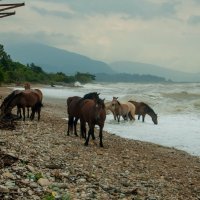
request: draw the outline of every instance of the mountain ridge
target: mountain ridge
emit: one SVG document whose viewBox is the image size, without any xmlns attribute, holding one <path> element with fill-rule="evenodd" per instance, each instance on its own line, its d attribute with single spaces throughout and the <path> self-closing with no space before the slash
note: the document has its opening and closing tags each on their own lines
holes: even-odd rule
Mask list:
<svg viewBox="0 0 200 200">
<path fill-rule="evenodd" d="M 94 74 L 103 73 L 111 74 L 124 73 L 144 75 L 151 75 L 165 78 L 167 81 L 171 80 L 175 82 L 200 82 L 200 73 L 193 74 L 170 69 L 155 65 L 146 63 L 130 61 L 119 61 L 113 62 L 109 64 L 103 61 L 95 60 L 83 55 L 65 50 L 43 44 L 39 43 L 34 43 L 28 42 L 24 43 L 22 42 L 20 43 L 12 43 L 5 45 L 5 49 L 11 56 L 11 58 L 24 64 L 28 64 L 33 63 L 43 68 L 44 71 L 51 72 L 62 72 L 71 75 L 77 72 Z"/>
<path fill-rule="evenodd" d="M 169 80 L 181 82 L 187 81 L 186 82 L 200 81 L 200 73 L 188 73 L 176 70 L 168 69 L 169 68 L 159 67 L 161 66 L 146 63 L 130 61 L 116 61 L 109 64 L 113 70 L 114 68 L 117 73 L 129 72 L 130 73 L 143 75 L 146 74 L 158 76 L 166 78 L 168 80 Z"/>
<path fill-rule="evenodd" d="M 11 58 L 24 64 L 33 63 L 37 65 L 42 67 L 44 71 L 53 72 L 57 72 L 61 71 L 68 74 L 73 74 L 77 72 L 99 73 L 104 72 L 109 73 L 113 73 L 113 71 L 108 64 L 104 63 L 104 62 L 92 59 L 86 56 L 65 50 L 57 48 L 42 44 L 34 43 L 28 43 L 24 44 L 15 44 L 7 45 L 5 48 L 7 52 L 11 55 Z"/>
</svg>

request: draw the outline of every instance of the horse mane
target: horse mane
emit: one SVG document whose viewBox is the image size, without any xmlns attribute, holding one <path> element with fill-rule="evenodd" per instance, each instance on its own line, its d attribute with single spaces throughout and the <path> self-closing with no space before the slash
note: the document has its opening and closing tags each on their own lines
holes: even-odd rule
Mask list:
<svg viewBox="0 0 200 200">
<path fill-rule="evenodd" d="M 92 93 L 85 94 L 83 97 L 83 99 L 92 99 L 95 97 L 93 96 L 98 97 L 97 99 L 99 99 L 99 94 L 100 93 L 95 92 L 90 92 Z"/>
<path fill-rule="evenodd" d="M 17 97 L 23 94 L 21 92 L 13 95 L 12 94 L 12 98 L 11 96 L 7 103 L 5 107 L 5 111 L 8 107 L 9 108 L 10 105 L 13 100 Z"/>
<path fill-rule="evenodd" d="M 0 107 L 2 107 L 4 104 L 7 108 L 7 105 L 11 102 L 9 101 L 13 101 L 12 100 L 16 94 L 15 91 L 16 93 L 16 90 L 11 93 L 5 98 L 4 99 Z"/>
<path fill-rule="evenodd" d="M 145 108 L 148 113 L 152 113 L 155 114 L 154 110 L 147 104 L 143 102 L 139 102 L 141 103 L 141 105 L 145 106 Z"/>
</svg>

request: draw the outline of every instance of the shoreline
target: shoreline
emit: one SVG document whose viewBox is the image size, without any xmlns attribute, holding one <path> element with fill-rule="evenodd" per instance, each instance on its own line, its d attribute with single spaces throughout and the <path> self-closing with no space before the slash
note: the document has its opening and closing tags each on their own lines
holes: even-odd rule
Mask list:
<svg viewBox="0 0 200 200">
<path fill-rule="evenodd" d="M 75 135 L 66 136 L 67 121 L 61 118 L 66 116 L 66 103 L 63 104 L 55 99 L 45 98 L 43 107 L 41 113 L 41 121 L 16 121 L 16 130 L 12 131 L 5 130 L 0 130 L 0 147 L 1 151 L 16 155 L 21 159 L 29 163 L 23 165 L 20 161 L 11 166 L 0 169 L 1 173 L 0 190 L 2 185 L 11 191 L 14 190 L 8 183 L 15 182 L 15 188 L 20 192 L 14 193 L 3 193 L 20 200 L 23 196 L 27 199 L 41 199 L 46 195 L 52 195 L 52 191 L 62 196 L 68 194 L 73 199 L 157 199 L 161 200 L 166 199 L 198 199 L 200 196 L 200 158 L 174 148 L 166 147 L 152 143 L 139 141 L 131 139 L 126 139 L 104 131 L 103 136 L 104 149 L 99 147 L 99 141 L 98 136 L 95 142 L 90 141 L 88 148 L 83 145 L 84 141 Z M 47 185 L 39 183 L 26 177 L 37 173 L 41 173 L 43 177 L 48 183 Z M 10 93 L 7 89 L 0 87 L 0 95 Z"/>
</svg>

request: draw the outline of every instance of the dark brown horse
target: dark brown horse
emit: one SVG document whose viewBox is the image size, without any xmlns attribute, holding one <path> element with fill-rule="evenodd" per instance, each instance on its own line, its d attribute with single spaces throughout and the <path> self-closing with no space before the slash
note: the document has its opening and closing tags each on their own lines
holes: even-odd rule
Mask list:
<svg viewBox="0 0 200 200">
<path fill-rule="evenodd" d="M 25 90 L 15 95 L 8 101 L 6 106 L 5 107 L 3 111 L 3 114 L 4 116 L 11 113 L 12 110 L 16 105 L 19 109 L 20 107 L 23 111 L 23 119 L 25 122 L 25 108 L 27 107 L 31 107 L 32 111 L 32 113 L 30 119 L 33 120 L 36 110 L 38 113 L 38 122 L 40 119 L 40 113 L 42 104 L 39 96 L 37 93 L 30 90 Z"/>
<path fill-rule="evenodd" d="M 136 109 L 136 110 L 135 114 L 138 115 L 138 121 L 140 118 L 141 115 L 142 117 L 142 119 L 143 123 L 145 119 L 145 115 L 148 114 L 150 117 L 151 115 L 152 121 L 155 123 L 153 124 L 158 124 L 157 114 L 154 111 L 150 106 L 143 102 L 138 102 L 130 100 L 129 102 L 130 102 L 135 105 Z"/>
<path fill-rule="evenodd" d="M 15 90 L 10 93 L 3 101 L 0 107 L 1 113 L 5 110 L 5 108 L 8 103 L 15 95 L 25 91 L 28 92 L 32 91 L 33 92 L 37 93 L 40 99 L 40 100 L 42 104 L 43 95 L 41 91 L 42 90 L 36 89 L 27 89 L 23 90 Z M 22 118 L 21 109 L 21 108 L 17 106 L 17 114 L 18 118 Z M 27 107 L 27 116 L 29 119 L 29 107 Z"/>
<path fill-rule="evenodd" d="M 0 107 L 1 113 L 2 115 L 4 111 L 6 106 L 7 106 L 8 103 L 15 95 L 20 93 L 21 92 L 23 91 L 21 90 L 16 90 L 12 91 L 6 98 L 5 97 Z M 19 107 L 17 107 L 17 116 L 21 117 L 21 111 Z"/>
<path fill-rule="evenodd" d="M 81 127 L 81 131 L 86 133 L 86 121 L 89 127 L 88 135 L 86 138 L 85 145 L 88 146 L 88 144 L 90 136 L 91 135 L 93 139 L 95 139 L 94 132 L 95 125 L 98 125 L 100 129 L 99 129 L 100 147 L 103 147 L 102 137 L 104 124 L 105 122 L 106 116 L 106 112 L 104 102 L 104 100 L 98 99 L 97 102 L 96 102 L 92 100 L 84 100 L 81 107 L 80 115 Z"/>
<path fill-rule="evenodd" d="M 80 111 L 81 105 L 83 101 L 83 100 L 88 99 L 92 99 L 96 101 L 99 99 L 99 93 L 95 92 L 85 94 L 83 98 L 78 96 L 69 97 L 67 100 L 67 104 L 68 120 L 68 129 L 67 134 L 68 136 L 70 132 L 73 132 L 73 127 L 74 129 L 74 133 L 77 137 L 78 136 L 76 126 L 78 121 L 80 117 Z M 82 137 L 85 137 L 83 134 Z"/>
</svg>

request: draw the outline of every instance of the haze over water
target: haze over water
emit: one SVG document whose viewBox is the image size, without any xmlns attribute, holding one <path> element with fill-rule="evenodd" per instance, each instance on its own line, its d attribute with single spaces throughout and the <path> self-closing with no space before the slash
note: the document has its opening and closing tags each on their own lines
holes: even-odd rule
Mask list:
<svg viewBox="0 0 200 200">
<path fill-rule="evenodd" d="M 158 115 L 158 125 L 154 125 L 150 117 L 146 114 L 145 123 L 137 120 L 137 115 L 135 122 L 121 120 L 121 123 L 116 122 L 111 114 L 107 116 L 104 130 L 122 137 L 127 138 L 154 143 L 183 150 L 193 155 L 200 156 L 200 83 L 157 84 L 147 84 L 125 83 L 110 84 L 104 83 L 102 84 L 87 84 L 82 87 L 67 87 L 45 88 L 41 88 L 46 97 L 60 98 L 63 99 L 63 103 L 66 103 L 66 99 L 70 96 L 82 96 L 87 93 L 95 91 L 99 92 L 101 98 L 105 98 L 107 101 L 111 101 L 113 96 L 119 97 L 119 101 L 135 100 L 144 102 L 151 106 Z"/>
</svg>

